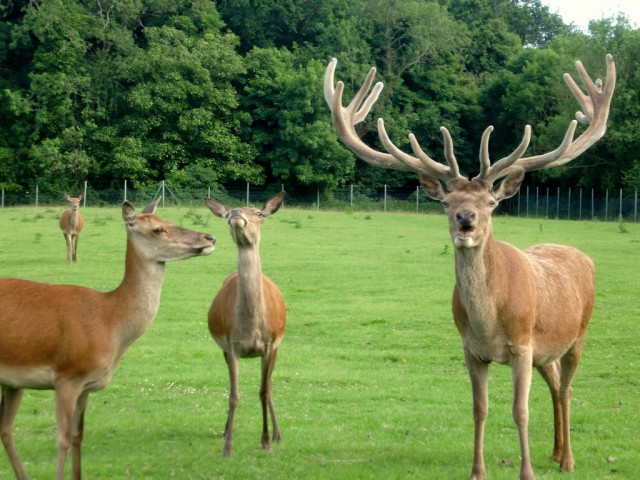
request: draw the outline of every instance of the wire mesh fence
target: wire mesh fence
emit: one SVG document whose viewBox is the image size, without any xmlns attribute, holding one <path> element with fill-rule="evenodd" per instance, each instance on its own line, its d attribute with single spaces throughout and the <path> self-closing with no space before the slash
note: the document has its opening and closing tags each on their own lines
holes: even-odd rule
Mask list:
<svg viewBox="0 0 640 480">
<path fill-rule="evenodd" d="M 502 202 L 496 213 L 524 217 L 581 220 L 623 221 L 638 222 L 638 191 L 613 190 L 597 191 L 593 189 L 537 187 L 523 186 L 517 195 Z M 282 188 L 275 186 L 266 187 L 249 184 L 242 185 L 189 188 L 174 187 L 163 182 L 147 188 L 130 188 L 125 180 L 121 187 L 101 188 L 85 182 L 81 192 L 68 192 L 71 196 L 83 194 L 82 206 L 100 207 L 120 205 L 125 199 L 139 205 L 146 204 L 158 196 L 162 197 L 162 204 L 191 206 L 200 205 L 204 196 L 210 196 L 224 203 L 258 205 Z M 327 193 L 321 190 L 287 191 L 286 204 L 297 208 L 334 211 L 359 211 L 437 213 L 443 212 L 439 203 L 428 198 L 418 186 L 395 188 L 384 185 L 379 188 L 365 190 L 356 185 L 351 185 Z M 35 184 L 31 190 L 15 194 L 0 190 L 0 207 L 19 206 L 67 206 L 60 190 Z"/>
</svg>

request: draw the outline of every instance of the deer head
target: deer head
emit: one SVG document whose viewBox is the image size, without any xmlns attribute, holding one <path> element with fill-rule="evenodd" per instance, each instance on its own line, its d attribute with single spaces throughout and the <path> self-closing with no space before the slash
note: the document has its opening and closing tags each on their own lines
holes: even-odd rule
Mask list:
<svg viewBox="0 0 640 480">
<path fill-rule="evenodd" d="M 69 203 L 69 205 L 70 209 L 75 211 L 79 210 L 80 204 L 83 198 L 83 195 L 81 194 L 77 197 L 72 197 L 70 196 L 66 193 L 64 193 L 64 197 Z"/>
<path fill-rule="evenodd" d="M 396 147 L 387 135 L 382 118 L 378 119 L 378 134 L 387 152 L 376 151 L 362 142 L 355 130 L 355 126 L 363 121 L 376 101 L 383 87 L 381 81 L 371 88 L 376 72 L 376 68 L 371 68 L 363 84 L 347 107 L 342 104 L 344 84 L 340 80 L 334 88 L 334 76 L 337 60 L 333 58 L 326 69 L 324 88 L 325 97 L 331 111 L 333 122 L 339 137 L 348 148 L 365 161 L 376 166 L 419 173 L 422 190 L 430 197 L 442 203 L 448 215 L 453 242 L 458 247 L 474 247 L 480 243 L 485 233 L 491 231 L 490 215 L 501 200 L 511 197 L 517 193 L 526 172 L 563 165 L 573 160 L 589 148 L 604 135 L 616 79 L 615 66 L 612 56 L 606 55 L 607 74 L 604 86 L 601 80 L 591 81 L 581 62 L 576 61 L 576 67 L 586 90 L 586 96 L 570 75 L 565 72 L 564 80 L 581 107 L 568 127 L 562 142 L 555 150 L 541 155 L 523 157 L 531 137 L 531 127 L 526 124 L 521 144 L 509 155 L 492 164 L 489 155 L 489 137 L 494 127 L 489 126 L 482 135 L 480 150 L 480 173 L 470 180 L 460 174 L 449 131 L 444 127 L 440 128 L 444 141 L 444 155 L 448 165 L 434 161 L 422 150 L 413 133 L 408 135 L 414 155 L 408 154 Z M 577 121 L 589 126 L 574 140 Z M 504 178 L 497 186 L 493 184 Z"/>
</svg>

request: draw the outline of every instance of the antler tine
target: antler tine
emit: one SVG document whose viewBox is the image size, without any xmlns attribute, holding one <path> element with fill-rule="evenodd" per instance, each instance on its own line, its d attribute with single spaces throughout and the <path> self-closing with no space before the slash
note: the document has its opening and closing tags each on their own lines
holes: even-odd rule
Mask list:
<svg viewBox="0 0 640 480">
<path fill-rule="evenodd" d="M 453 159 L 454 168 L 450 168 L 435 161 L 428 156 L 424 152 L 420 147 L 413 133 L 409 134 L 409 138 L 414 152 L 418 158 L 412 156 L 399 149 L 390 139 L 384 126 L 384 122 L 381 117 L 378 121 L 378 130 L 379 136 L 386 150 L 397 159 L 409 165 L 413 166 L 418 159 L 421 165 L 415 172 L 424 172 L 443 181 L 447 181 L 459 175 L 457 163 L 452 155 L 453 150 L 452 147 L 451 137 L 445 135 L 445 144 L 451 152 L 451 158 L 445 146 L 445 154 L 449 162 Z"/>
<path fill-rule="evenodd" d="M 517 159 L 509 166 L 504 167 L 494 175 L 492 168 L 491 178 L 494 181 L 511 173 L 516 169 L 531 171 L 563 165 L 571 161 L 587 150 L 604 135 L 612 98 L 615 89 L 616 77 L 616 70 L 612 55 L 608 54 L 606 58 L 607 66 L 607 75 L 604 87 L 601 80 L 591 81 L 581 62 L 577 61 L 576 68 L 587 92 L 586 96 L 567 72 L 563 76 L 567 85 L 580 105 L 581 110 L 576 113 L 576 119 L 582 123 L 588 124 L 587 128 L 577 139 L 573 139 L 578 122 L 574 119 L 569 125 L 562 142 L 557 149 L 547 153 L 535 156 Z"/>
<path fill-rule="evenodd" d="M 324 92 L 327 103 L 332 113 L 333 124 L 339 137 L 346 146 L 359 157 L 367 162 L 376 166 L 414 172 L 419 172 L 420 164 L 418 158 L 408 162 L 400 161 L 390 154 L 374 150 L 363 142 L 355 131 L 355 125 L 361 122 L 366 117 L 382 90 L 383 85 L 380 81 L 375 85 L 372 92 L 368 94 L 376 72 L 375 67 L 370 70 L 362 86 L 346 108 L 342 104 L 342 98 L 344 86 L 343 82 L 339 81 L 334 89 L 334 74 L 338 59 L 333 58 L 328 65 L 325 74 Z"/>
<path fill-rule="evenodd" d="M 325 75 L 324 92 L 326 100 L 332 113 L 333 122 L 339 137 L 347 147 L 362 159 L 373 165 L 418 173 L 425 172 L 445 182 L 459 176 L 459 170 L 453 151 L 453 146 L 451 138 L 445 127 L 441 128 L 445 142 L 445 155 L 449 167 L 434 161 L 421 150 L 413 134 L 409 134 L 415 157 L 404 152 L 395 146 L 391 141 L 384 127 L 383 119 L 378 119 L 378 130 L 381 141 L 388 153 L 381 152 L 373 149 L 362 142 L 355 130 L 355 125 L 361 122 L 368 114 L 371 108 L 376 101 L 383 87 L 382 83 L 378 81 L 369 94 L 377 69 L 371 68 L 359 90 L 346 108 L 342 104 L 342 97 L 344 85 L 340 80 L 334 89 L 334 77 L 337 61 L 334 57 L 328 65 Z"/>
<path fill-rule="evenodd" d="M 480 152 L 480 165 L 481 163 L 480 174 L 475 178 L 478 178 L 492 182 L 501 177 L 501 172 L 516 163 L 522 156 L 528 147 L 531 136 L 531 129 L 530 125 L 526 125 L 524 134 L 520 144 L 510 155 L 499 160 L 495 164 L 491 165 L 489 154 L 489 139 L 494 127 L 492 126 L 487 127 L 482 136 Z"/>
<path fill-rule="evenodd" d="M 431 175 L 442 180 L 447 181 L 460 176 L 458 164 L 454 154 L 452 138 L 448 130 L 444 127 L 439 127 L 444 139 L 444 154 L 449 166 L 448 168 L 441 164 L 433 160 L 422 150 L 413 133 L 409 134 L 409 137 L 413 151 L 423 164 L 425 171 Z"/>
</svg>

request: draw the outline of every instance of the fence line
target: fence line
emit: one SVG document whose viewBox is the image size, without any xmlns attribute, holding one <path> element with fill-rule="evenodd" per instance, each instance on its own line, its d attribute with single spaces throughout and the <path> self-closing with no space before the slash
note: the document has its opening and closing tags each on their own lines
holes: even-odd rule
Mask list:
<svg viewBox="0 0 640 480">
<path fill-rule="evenodd" d="M 554 189 L 524 186 L 515 197 L 502 201 L 497 213 L 526 217 L 582 220 L 627 221 L 638 222 L 638 190 L 626 196 L 624 190 L 597 192 L 593 189 L 574 189 L 570 187 L 563 192 L 558 186 Z M 415 212 L 442 212 L 438 202 L 429 199 L 421 190 L 419 186 L 396 188 L 385 185 L 374 191 L 363 192 L 360 186 L 352 184 L 347 187 L 327 193 L 320 190 L 299 192 L 287 191 L 287 204 L 298 207 L 320 210 L 394 211 Z M 252 185 L 223 187 L 219 186 L 200 189 L 169 188 L 164 181 L 157 187 L 131 189 L 124 179 L 122 189 L 93 189 L 86 180 L 83 185 L 83 207 L 117 205 L 124 200 L 140 203 L 148 202 L 160 195 L 163 207 L 168 200 L 173 204 L 200 204 L 203 195 L 217 197 L 225 201 L 241 201 L 248 204 L 261 202 L 274 193 L 274 188 Z M 61 199 L 62 194 L 34 185 L 34 193 L 13 194 L 0 190 L 0 206 L 39 206 L 66 205 Z"/>
</svg>

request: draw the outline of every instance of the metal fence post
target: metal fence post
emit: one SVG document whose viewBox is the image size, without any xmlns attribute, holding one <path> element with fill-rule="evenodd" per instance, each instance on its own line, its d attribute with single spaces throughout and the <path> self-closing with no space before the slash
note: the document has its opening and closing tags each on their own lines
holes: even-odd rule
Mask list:
<svg viewBox="0 0 640 480">
<path fill-rule="evenodd" d="M 549 187 L 547 187 L 546 190 L 546 218 L 549 218 L 549 204 L 550 200 L 549 191 Z"/>
<path fill-rule="evenodd" d="M 623 190 L 621 187 L 619 195 L 619 218 L 622 219 L 623 217 Z"/>
<path fill-rule="evenodd" d="M 384 188 L 384 212 L 388 211 L 387 210 L 387 186 L 385 183 Z"/>
<path fill-rule="evenodd" d="M 580 188 L 579 191 L 579 220 L 581 220 L 582 216 L 582 188 Z"/>
</svg>

